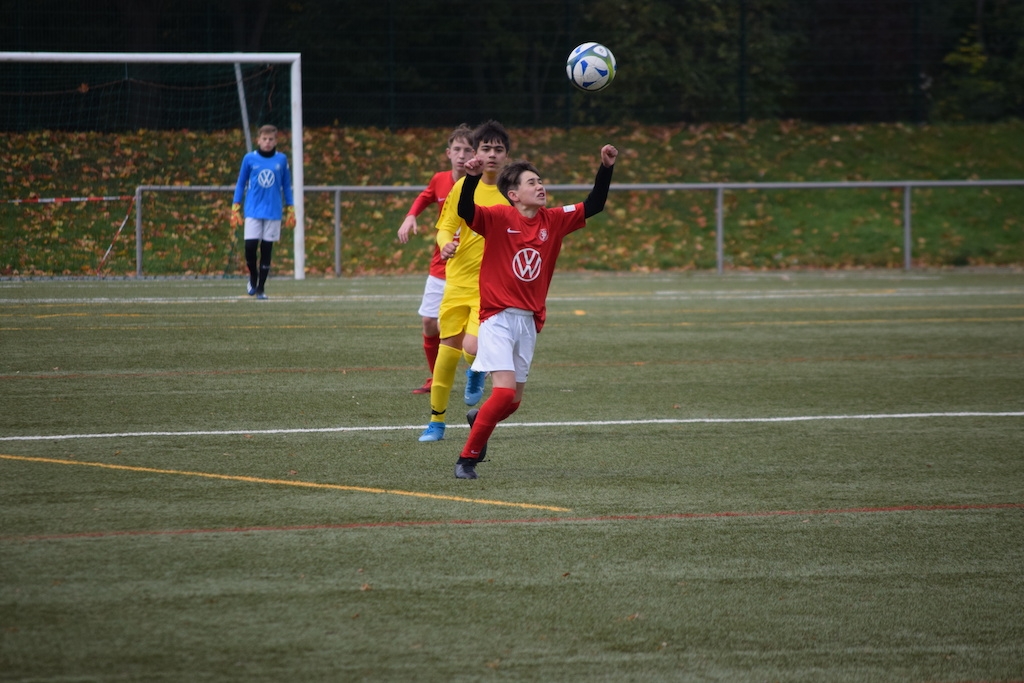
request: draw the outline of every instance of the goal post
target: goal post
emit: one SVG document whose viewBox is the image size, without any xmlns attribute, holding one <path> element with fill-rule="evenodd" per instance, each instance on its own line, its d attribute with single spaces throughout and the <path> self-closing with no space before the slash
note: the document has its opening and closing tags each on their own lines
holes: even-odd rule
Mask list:
<svg viewBox="0 0 1024 683">
<path fill-rule="evenodd" d="M 49 52 L 0 52 L 0 62 L 47 63 L 167 64 L 281 64 L 290 66 L 290 84 L 292 169 L 296 225 L 294 231 L 294 276 L 297 281 L 305 278 L 305 235 L 303 139 L 301 75 L 301 53 L 157 53 Z"/>
</svg>

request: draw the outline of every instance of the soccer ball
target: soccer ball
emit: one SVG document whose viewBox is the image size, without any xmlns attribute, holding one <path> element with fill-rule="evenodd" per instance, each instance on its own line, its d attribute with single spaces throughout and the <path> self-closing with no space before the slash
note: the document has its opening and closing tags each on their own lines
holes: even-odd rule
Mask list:
<svg viewBox="0 0 1024 683">
<path fill-rule="evenodd" d="M 587 42 L 576 47 L 569 55 L 566 66 L 566 72 L 569 79 L 578 89 L 589 92 L 595 92 L 603 89 L 611 83 L 616 73 L 616 62 L 613 54 L 607 47 L 595 42 Z"/>
</svg>

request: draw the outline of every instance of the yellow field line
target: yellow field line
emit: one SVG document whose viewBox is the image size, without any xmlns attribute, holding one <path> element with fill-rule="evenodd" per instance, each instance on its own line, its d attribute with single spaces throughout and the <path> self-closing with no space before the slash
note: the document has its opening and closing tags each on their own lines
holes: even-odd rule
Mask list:
<svg viewBox="0 0 1024 683">
<path fill-rule="evenodd" d="M 523 503 L 482 499 L 409 491 L 345 485 L 274 479 L 191 471 L 174 470 L 73 460 L 0 454 L 0 459 L 53 464 L 83 466 L 126 471 L 177 475 L 253 483 L 379 494 L 403 496 L 486 505 L 501 506 L 562 512 L 569 512 L 570 508 Z"/>
</svg>

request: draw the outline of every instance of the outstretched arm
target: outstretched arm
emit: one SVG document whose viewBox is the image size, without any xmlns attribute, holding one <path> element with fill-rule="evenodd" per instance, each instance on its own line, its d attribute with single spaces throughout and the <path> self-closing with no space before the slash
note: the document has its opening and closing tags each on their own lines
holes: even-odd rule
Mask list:
<svg viewBox="0 0 1024 683">
<path fill-rule="evenodd" d="M 584 214 L 587 219 L 603 210 L 607 198 L 613 171 L 618 152 L 613 145 L 605 145 L 601 150 L 602 165 L 598 169 L 593 189 L 584 201 Z"/>
<path fill-rule="evenodd" d="M 458 209 L 458 214 L 467 224 L 471 226 L 475 217 L 475 205 L 474 200 L 475 190 L 481 178 L 480 163 L 478 159 L 473 158 L 466 162 L 465 167 L 467 174 L 464 178 L 462 192 L 459 198 Z"/>
</svg>

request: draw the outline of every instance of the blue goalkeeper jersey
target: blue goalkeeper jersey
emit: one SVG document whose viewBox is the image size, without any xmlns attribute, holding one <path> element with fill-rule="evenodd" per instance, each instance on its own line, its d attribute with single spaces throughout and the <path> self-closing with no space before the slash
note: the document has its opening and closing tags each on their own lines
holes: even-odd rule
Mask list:
<svg viewBox="0 0 1024 683">
<path fill-rule="evenodd" d="M 259 219 L 281 220 L 283 215 L 283 206 L 292 206 L 294 203 L 287 157 L 283 153 L 275 152 L 271 157 L 264 157 L 258 150 L 246 154 L 243 158 L 235 190 L 233 203 L 241 203 L 244 197 L 244 216 Z"/>
</svg>

